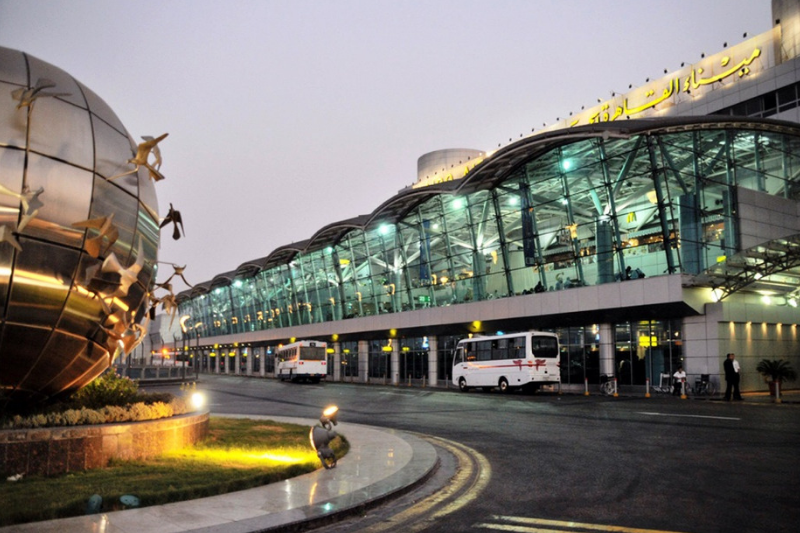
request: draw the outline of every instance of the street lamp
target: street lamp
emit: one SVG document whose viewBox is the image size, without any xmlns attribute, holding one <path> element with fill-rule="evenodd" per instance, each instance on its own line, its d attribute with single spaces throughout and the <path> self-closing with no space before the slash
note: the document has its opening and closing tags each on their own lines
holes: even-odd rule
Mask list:
<svg viewBox="0 0 800 533">
<path fill-rule="evenodd" d="M 325 409 L 319 420 L 319 425 L 312 426 L 309 435 L 310 441 L 322 464 L 325 469 L 330 469 L 336 467 L 337 461 L 334 451 L 329 447 L 330 442 L 338 435 L 332 428 L 337 422 L 338 406 L 330 406 Z"/>
</svg>

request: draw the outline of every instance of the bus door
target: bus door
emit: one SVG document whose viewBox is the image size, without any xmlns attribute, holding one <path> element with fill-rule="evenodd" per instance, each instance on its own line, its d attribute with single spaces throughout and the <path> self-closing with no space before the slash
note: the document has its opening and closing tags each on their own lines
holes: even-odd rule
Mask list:
<svg viewBox="0 0 800 533">
<path fill-rule="evenodd" d="M 469 365 L 466 356 L 466 344 L 459 344 L 456 349 L 454 356 L 452 376 L 454 383 L 458 383 L 458 378 L 462 376 L 466 378 L 469 372 Z"/>
</svg>

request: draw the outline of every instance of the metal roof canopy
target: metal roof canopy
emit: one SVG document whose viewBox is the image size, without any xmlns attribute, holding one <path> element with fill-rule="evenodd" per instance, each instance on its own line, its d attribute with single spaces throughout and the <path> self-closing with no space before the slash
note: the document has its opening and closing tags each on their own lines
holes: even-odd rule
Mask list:
<svg viewBox="0 0 800 533">
<path fill-rule="evenodd" d="M 694 277 L 694 285 L 709 286 L 714 290 L 718 290 L 717 297 L 720 301 L 734 293 L 744 290 L 753 291 L 785 298 L 787 302 L 792 299 L 796 300 L 800 291 L 800 233 L 769 241 L 740 252 L 708 269 L 701 274 Z"/>
<path fill-rule="evenodd" d="M 651 118 L 599 123 L 532 135 L 498 150 L 469 172 L 465 178 L 420 188 L 407 187 L 380 205 L 370 214 L 332 223 L 320 229 L 310 239 L 278 247 L 265 257 L 244 262 L 233 273 L 238 277 L 250 277 L 265 269 L 289 263 L 297 254 L 336 245 L 350 230 L 366 230 L 381 223 L 396 223 L 419 204 L 436 195 L 460 195 L 493 188 L 506 179 L 520 164 L 557 147 L 567 145 L 583 139 L 596 138 L 625 138 L 652 133 L 667 133 L 705 129 L 742 129 L 780 132 L 800 136 L 800 127 L 796 123 L 775 120 L 711 115 L 712 116 Z M 222 281 L 217 278 L 226 274 L 220 274 L 211 281 L 215 287 Z"/>
</svg>

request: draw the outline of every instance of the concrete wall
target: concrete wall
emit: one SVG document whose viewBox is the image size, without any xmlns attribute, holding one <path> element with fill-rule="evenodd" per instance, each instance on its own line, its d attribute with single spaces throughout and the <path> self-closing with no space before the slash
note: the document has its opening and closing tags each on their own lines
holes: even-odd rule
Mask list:
<svg viewBox="0 0 800 533">
<path fill-rule="evenodd" d="M 737 191 L 740 231 L 741 249 L 747 249 L 771 240 L 800 233 L 800 203 L 794 200 L 781 198 L 773 195 L 739 187 Z"/>
<path fill-rule="evenodd" d="M 194 444 L 208 434 L 209 412 L 199 414 L 195 413 L 150 421 L 114 424 L 11 430 L 0 430 L 0 471 L 4 477 L 19 474 L 51 476 L 107 466 L 111 458 L 128 459 L 142 459 Z"/>
<path fill-rule="evenodd" d="M 783 359 L 788 361 L 795 370 L 800 370 L 800 335 L 797 328 L 800 323 L 800 309 L 785 305 L 765 304 L 758 294 L 736 294 L 721 302 L 706 304 L 705 315 L 683 318 L 684 364 L 689 375 L 708 373 L 717 384 L 724 386 L 724 371 L 722 367 L 726 353 L 734 353 L 741 366 L 742 376 L 741 389 L 747 391 L 767 391 L 768 387 L 764 379 L 754 370 L 761 359 Z M 784 388 L 797 388 L 798 382 L 788 384 Z"/>
</svg>

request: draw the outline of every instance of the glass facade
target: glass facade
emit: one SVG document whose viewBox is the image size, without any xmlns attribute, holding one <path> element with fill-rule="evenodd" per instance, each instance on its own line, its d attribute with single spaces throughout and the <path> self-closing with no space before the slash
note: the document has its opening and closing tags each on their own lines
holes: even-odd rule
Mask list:
<svg viewBox="0 0 800 533">
<path fill-rule="evenodd" d="M 777 122 L 706 118 L 702 120 L 629 121 L 618 129 L 582 128 L 522 140 L 491 156 L 460 181 L 399 193 L 360 225 L 348 221 L 334 238 L 313 238 L 294 250 L 280 249 L 263 260 L 263 266 L 224 274 L 179 296 L 179 311 L 202 323 L 204 337 L 209 337 L 348 319 L 614 282 L 632 278 L 677 273 L 697 274 L 738 251 L 736 186 L 787 198 L 799 198 L 800 140 L 795 130 Z M 585 348 L 590 332 L 579 327 L 565 339 L 569 358 L 565 378 L 580 373 L 595 376 L 596 354 Z M 617 357 L 623 368 L 628 361 L 631 383 L 651 372 L 639 362 L 639 324 L 625 335 L 617 332 Z M 421 374 L 423 350 L 407 341 L 401 380 Z M 356 368 L 343 355 L 343 376 L 357 375 Z M 375 358 L 384 357 L 379 347 L 369 347 Z M 446 368 L 439 368 L 440 380 L 446 375 Z"/>
</svg>

